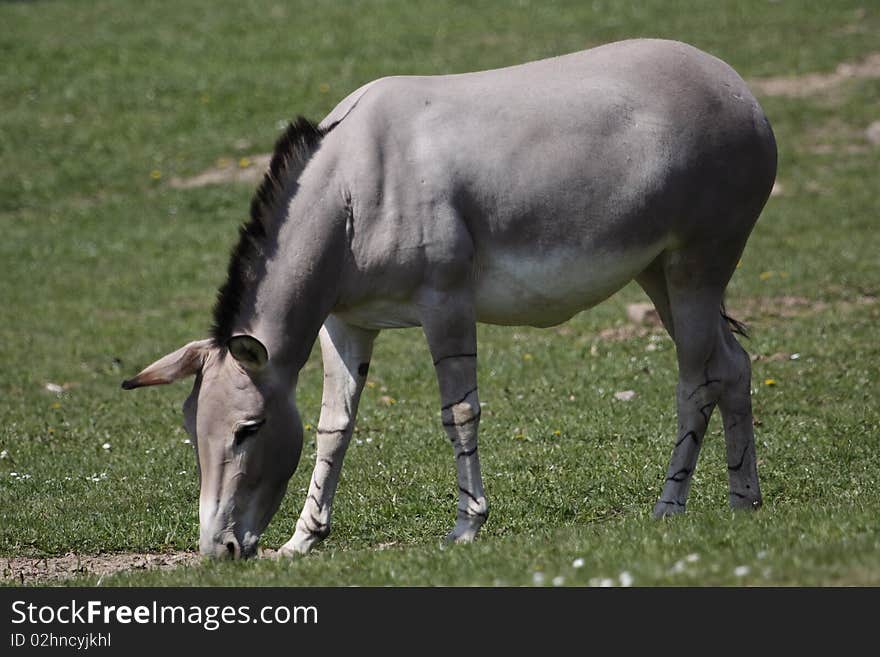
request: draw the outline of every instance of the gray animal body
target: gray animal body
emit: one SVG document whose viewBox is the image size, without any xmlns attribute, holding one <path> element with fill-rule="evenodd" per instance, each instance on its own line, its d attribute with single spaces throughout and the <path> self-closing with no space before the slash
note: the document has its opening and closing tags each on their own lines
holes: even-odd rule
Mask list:
<svg viewBox="0 0 880 657">
<path fill-rule="evenodd" d="M 443 425 L 453 446 L 459 495 L 457 520 L 448 540 L 471 541 L 489 514 L 479 463 L 476 322 L 550 327 L 601 301 L 634 279 L 647 291 L 676 346 L 679 366 L 678 433 L 656 516 L 682 512 L 711 410 L 721 407 L 727 446 L 731 507 L 760 505 L 751 411 L 749 358 L 734 337 L 722 309 L 723 294 L 776 177 L 776 145 L 767 118 L 741 78 L 727 64 L 686 44 L 657 40 L 634 40 L 504 69 L 448 76 L 383 78 L 352 93 L 316 129 L 300 121 L 279 144 L 273 166 L 255 202 L 252 224 L 244 233 L 215 313 L 215 335 L 171 353 L 125 384 L 129 387 L 168 382 L 189 374 L 199 374 L 185 411 L 201 464 L 201 548 L 208 554 L 249 556 L 279 503 L 301 452 L 302 428 L 291 393 L 316 336 L 320 337 L 325 374 L 316 463 L 305 506 L 284 554 L 305 553 L 329 532 L 331 506 L 378 330 L 422 325 L 439 381 Z"/>
</svg>

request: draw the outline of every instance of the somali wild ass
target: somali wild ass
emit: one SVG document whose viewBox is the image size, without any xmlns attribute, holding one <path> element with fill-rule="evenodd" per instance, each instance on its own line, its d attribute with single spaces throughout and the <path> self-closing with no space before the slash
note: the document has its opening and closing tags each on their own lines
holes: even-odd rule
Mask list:
<svg viewBox="0 0 880 657">
<path fill-rule="evenodd" d="M 302 513 L 282 554 L 306 553 L 329 532 L 333 499 L 379 329 L 423 326 L 438 378 L 443 425 L 453 447 L 459 496 L 456 522 L 447 539 L 470 542 L 488 517 L 476 441 L 481 411 L 477 389 L 476 322 L 551 327 L 600 302 L 634 278 L 651 298 L 677 349 L 679 376 L 677 391 L 678 429 L 666 480 L 654 513 L 659 517 L 683 511 L 704 433 L 716 404 L 724 421 L 731 507 L 757 507 L 760 503 L 751 409 L 749 358 L 732 334 L 741 327 L 723 312 L 723 294 L 775 180 L 776 146 L 769 122 L 742 79 L 725 63 L 686 44 L 659 40 L 632 40 L 504 69 L 456 75 L 382 78 L 350 94 L 317 126 L 299 118 L 278 141 L 270 168 L 252 203 L 250 222 L 243 228 L 216 306 L 212 335 L 165 356 L 122 385 L 126 388 L 162 384 L 195 374 L 195 387 L 184 405 L 185 425 L 194 439 L 200 471 L 200 549 L 208 555 L 253 556 L 260 536 L 279 505 L 302 452 L 303 429 L 293 397 L 298 377 L 316 338 L 320 339 L 325 375 L 314 471 Z"/>
</svg>

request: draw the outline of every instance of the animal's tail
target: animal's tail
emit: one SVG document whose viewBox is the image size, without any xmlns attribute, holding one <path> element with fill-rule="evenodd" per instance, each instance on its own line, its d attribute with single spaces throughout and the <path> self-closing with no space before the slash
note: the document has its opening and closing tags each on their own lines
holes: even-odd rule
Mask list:
<svg viewBox="0 0 880 657">
<path fill-rule="evenodd" d="M 737 320 L 728 314 L 725 307 L 725 304 L 722 302 L 720 310 L 721 316 L 728 324 L 732 332 L 740 335 L 746 338 L 750 337 L 748 328 L 744 323 Z"/>
</svg>

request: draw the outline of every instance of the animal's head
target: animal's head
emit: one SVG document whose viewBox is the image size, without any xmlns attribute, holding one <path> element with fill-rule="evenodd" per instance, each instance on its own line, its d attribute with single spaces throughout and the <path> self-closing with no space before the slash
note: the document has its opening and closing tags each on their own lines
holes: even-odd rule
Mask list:
<svg viewBox="0 0 880 657">
<path fill-rule="evenodd" d="M 195 380 L 192 392 L 183 405 L 184 425 L 195 445 L 200 481 L 200 550 L 202 554 L 224 558 L 250 557 L 256 553 L 259 538 L 279 506 L 298 463 L 302 444 L 302 426 L 293 398 L 291 380 L 285 380 L 272 364 L 265 346 L 253 336 L 239 335 L 231 338 L 224 347 L 217 347 L 211 339 L 193 342 L 161 358 L 121 386 L 126 389 L 169 383 L 194 374 Z"/>
</svg>

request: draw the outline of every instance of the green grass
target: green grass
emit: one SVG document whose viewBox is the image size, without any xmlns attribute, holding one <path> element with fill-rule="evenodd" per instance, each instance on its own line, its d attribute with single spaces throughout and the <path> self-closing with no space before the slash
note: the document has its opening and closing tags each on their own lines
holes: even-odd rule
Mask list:
<svg viewBox="0 0 880 657">
<path fill-rule="evenodd" d="M 122 394 L 118 381 L 207 329 L 213 299 L 252 190 L 246 186 L 173 190 L 166 180 L 199 172 L 216 160 L 270 149 L 280 122 L 298 113 L 318 118 L 349 91 L 382 74 L 460 71 L 510 64 L 630 36 L 651 35 L 687 40 L 728 60 L 746 77 L 825 71 L 877 49 L 880 14 L 855 2 L 767 3 L 482 2 L 270 3 L 176 2 L 0 3 L 0 212 L 0 363 L 0 497 L 0 553 L 5 556 L 195 549 L 198 535 L 196 463 L 179 422 L 187 384 Z M 334 510 L 334 533 L 312 557 L 292 562 L 210 564 L 164 573 L 132 573 L 104 579 L 103 584 L 532 584 L 535 571 L 579 585 L 629 572 L 639 584 L 880 584 L 880 449 L 878 303 L 857 303 L 857 298 L 880 293 L 880 259 L 876 238 L 878 149 L 862 137 L 880 102 L 880 81 L 851 80 L 834 96 L 762 99 L 779 141 L 781 195 L 769 201 L 728 293 L 732 309 L 752 299 L 797 295 L 828 306 L 792 318 L 758 315 L 747 349 L 762 356 L 798 352 L 799 360 L 758 360 L 754 365 L 755 408 L 765 507 L 756 514 L 733 514 L 726 509 L 726 471 L 719 422 L 713 419 L 685 517 L 655 523 L 648 516 L 661 487 L 673 439 L 675 364 L 670 340 L 599 341 L 598 331 L 623 323 L 625 303 L 645 298 L 635 285 L 570 322 L 567 331 L 481 327 L 481 453 L 492 514 L 477 544 L 441 550 L 436 545 L 454 521 L 454 462 L 439 423 L 436 384 L 423 338 L 417 330 L 382 334 Z M 264 536 L 264 544 L 275 548 L 289 537 L 306 491 L 315 446 L 310 438 L 284 504 Z M 315 352 L 301 378 L 298 396 L 304 421 L 316 425 L 322 372 Z M 639 393 L 629 404 L 612 399 L 623 388 Z M 44 389 L 48 382 L 69 387 L 59 396 Z M 690 553 L 700 558 L 674 567 Z"/>
</svg>

